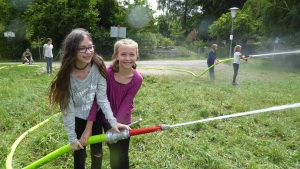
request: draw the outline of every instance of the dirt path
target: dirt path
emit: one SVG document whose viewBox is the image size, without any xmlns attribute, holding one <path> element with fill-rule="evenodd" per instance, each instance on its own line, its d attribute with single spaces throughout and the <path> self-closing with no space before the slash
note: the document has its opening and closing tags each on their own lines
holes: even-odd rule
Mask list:
<svg viewBox="0 0 300 169">
<path fill-rule="evenodd" d="M 197 74 L 207 69 L 207 65 L 206 60 L 190 60 L 186 61 L 178 60 L 148 60 L 146 61 L 137 61 L 137 68 L 141 73 L 146 74 L 186 74 L 186 72 L 183 72 L 171 70 L 160 70 L 157 68 L 176 69 L 180 69 L 192 72 Z M 214 70 L 228 70 L 229 66 L 228 64 L 220 64 L 214 68 L 216 69 Z M 37 62 L 32 66 L 40 66 L 42 71 L 42 72 L 47 70 L 45 70 L 45 65 L 47 65 L 43 62 Z M 53 62 L 53 67 L 57 68 L 60 66 L 60 62 Z M 107 66 L 111 64 L 111 62 L 104 62 Z M 11 64 L 17 64 L 21 65 L 20 63 L 8 63 Z M 1 67 L 1 64 L 8 64 L 6 63 L 1 63 L 0 65 Z M 151 68 L 153 69 L 148 69 Z"/>
<path fill-rule="evenodd" d="M 167 70 L 163 70 L 155 69 L 156 68 L 173 68 L 187 70 L 196 73 L 198 73 L 207 69 L 207 65 L 206 60 L 191 60 L 187 61 L 171 60 L 154 60 L 150 61 L 138 61 L 137 64 L 137 68 L 141 73 L 148 74 L 168 74 L 181 73 L 185 73 L 183 72 Z M 221 69 L 227 69 L 229 65 L 225 64 L 220 64 L 215 68 L 216 70 Z M 155 68 L 153 69 L 142 69 L 144 68 Z"/>
</svg>

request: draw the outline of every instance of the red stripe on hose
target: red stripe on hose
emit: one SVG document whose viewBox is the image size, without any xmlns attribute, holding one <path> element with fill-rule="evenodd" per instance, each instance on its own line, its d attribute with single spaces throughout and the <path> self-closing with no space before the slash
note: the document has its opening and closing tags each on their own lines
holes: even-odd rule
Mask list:
<svg viewBox="0 0 300 169">
<path fill-rule="evenodd" d="M 159 131 L 161 131 L 161 126 L 154 126 L 150 127 L 142 128 L 137 129 L 129 130 L 130 136 L 136 135 L 149 133 Z"/>
</svg>

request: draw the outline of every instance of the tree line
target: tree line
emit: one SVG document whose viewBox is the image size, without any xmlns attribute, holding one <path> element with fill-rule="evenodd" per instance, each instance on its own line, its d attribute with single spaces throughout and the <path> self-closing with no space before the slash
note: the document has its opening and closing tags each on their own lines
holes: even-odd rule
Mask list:
<svg viewBox="0 0 300 169">
<path fill-rule="evenodd" d="M 300 1 L 294 0 L 213 0 L 209 1 L 203 0 L 158 0 L 158 8 L 163 11 L 162 15 L 155 17 L 153 15 L 154 11 L 149 7 L 147 0 L 87 0 L 83 1 L 79 0 L 0 0 L 0 32 L 13 31 L 16 35 L 14 38 L 0 37 L 0 57 L 17 59 L 25 48 L 30 47 L 37 53 L 39 47 L 44 43 L 47 37 L 52 37 L 57 54 L 64 36 L 74 28 L 81 27 L 90 31 L 93 35 L 97 50 L 104 56 L 109 56 L 112 51 L 112 45 L 117 38 L 110 38 L 110 26 L 117 26 L 126 27 L 127 32 L 127 36 L 139 42 L 143 58 L 152 54 L 158 46 L 166 48 L 174 46 L 183 46 L 191 50 L 209 46 L 212 42 L 223 44 L 224 49 L 228 51 L 229 38 L 231 27 L 232 17 L 231 19 L 229 8 L 234 7 L 239 7 L 238 13 L 234 21 L 234 43 L 238 43 L 248 47 L 249 52 L 260 51 L 270 51 L 276 45 L 277 49 L 282 48 L 290 49 L 299 48 L 300 36 L 299 28 L 300 24 Z"/>
</svg>

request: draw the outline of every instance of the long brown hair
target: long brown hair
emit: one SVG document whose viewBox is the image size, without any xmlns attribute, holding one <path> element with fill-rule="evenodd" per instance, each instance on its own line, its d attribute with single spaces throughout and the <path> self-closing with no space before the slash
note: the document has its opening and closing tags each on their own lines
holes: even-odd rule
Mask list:
<svg viewBox="0 0 300 169">
<path fill-rule="evenodd" d="M 131 39 L 120 39 L 122 40 L 118 40 L 114 45 L 114 52 L 112 56 L 112 68 L 114 72 L 119 72 L 119 60 L 117 60 L 118 52 L 119 54 L 119 49 L 121 45 L 131 45 L 135 47 L 136 49 L 136 54 L 138 58 L 139 56 L 138 47 L 138 43 Z M 135 64 L 131 67 L 134 69 L 136 69 L 136 64 Z"/>
<path fill-rule="evenodd" d="M 57 74 L 52 82 L 51 82 L 49 94 L 49 98 L 50 104 L 55 105 L 59 105 L 59 106 L 62 111 L 68 108 L 70 98 L 71 94 L 70 73 L 71 75 L 72 68 L 75 63 L 75 59 L 77 54 L 79 44 L 83 41 L 84 37 L 88 37 L 92 42 L 92 38 L 89 32 L 84 29 L 80 28 L 77 28 L 67 35 L 63 42 L 62 46 L 61 59 L 61 66 Z M 106 78 L 107 74 L 104 63 L 102 58 L 103 63 L 99 66 L 99 70 L 102 75 Z M 97 55 L 96 53 L 93 55 Z"/>
</svg>

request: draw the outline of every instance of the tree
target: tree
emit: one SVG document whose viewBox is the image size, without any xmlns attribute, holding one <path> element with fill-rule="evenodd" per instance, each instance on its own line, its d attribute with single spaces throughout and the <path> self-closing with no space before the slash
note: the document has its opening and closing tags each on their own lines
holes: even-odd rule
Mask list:
<svg viewBox="0 0 300 169">
<path fill-rule="evenodd" d="M 5 30 L 5 26 L 9 18 L 7 17 L 9 14 L 9 13 L 11 6 L 8 4 L 6 0 L 0 0 L 0 32 L 4 32 Z"/>
<path fill-rule="evenodd" d="M 163 16 L 159 16 L 157 20 L 157 24 L 159 33 L 160 33 L 164 36 L 166 37 L 170 37 L 171 33 L 170 27 L 168 23 L 170 22 L 168 21 L 167 17 Z"/>
<path fill-rule="evenodd" d="M 120 7 L 117 1 L 115 0 L 98 0 L 97 3 L 96 7 L 98 11 L 99 15 L 98 27 L 103 28 L 107 30 L 109 30 L 111 26 L 116 26 L 118 25 L 123 26 L 126 24 L 125 19 L 126 12 L 124 7 Z"/>
<path fill-rule="evenodd" d="M 216 18 L 219 18 L 222 14 L 227 13 L 230 8 L 233 7 L 237 7 L 241 9 L 242 8 L 244 4 L 247 0 L 208 0 L 210 1 L 204 0 L 198 0 L 197 3 L 197 5 L 201 6 L 201 9 L 204 16 L 212 16 Z"/>
<path fill-rule="evenodd" d="M 0 0 L 0 31 L 2 34 L 0 37 L 0 58 L 4 58 L 7 54 L 7 43 L 5 37 L 3 36 L 3 32 L 7 31 L 6 30 L 6 25 L 9 19 L 7 16 L 8 16 L 10 10 L 10 6 L 7 2 L 6 0 Z"/>
<path fill-rule="evenodd" d="M 159 8 L 165 10 L 167 15 L 180 16 L 181 25 L 184 32 L 184 36 L 187 36 L 187 34 L 195 29 L 198 33 L 198 38 L 201 38 L 207 40 L 209 39 L 208 32 L 207 32 L 209 25 L 211 25 L 215 19 L 220 17 L 224 13 L 228 12 L 229 8 L 235 6 L 241 8 L 246 1 L 247 0 L 209 0 L 211 1 L 203 0 L 171 0 L 173 1 L 167 0 L 158 0 Z"/>
<path fill-rule="evenodd" d="M 184 32 L 184 36 L 188 36 L 186 35 L 195 28 L 195 24 L 194 24 L 197 19 L 196 17 L 201 13 L 200 7 L 195 0 L 171 0 L 173 1 L 167 0 L 158 0 L 159 8 L 165 11 L 167 16 L 168 20 L 173 19 L 175 18 L 181 25 L 182 31 Z"/>
<path fill-rule="evenodd" d="M 270 0 L 269 4 L 266 8 L 264 12 L 263 19 L 263 23 L 265 27 L 266 31 L 266 35 L 271 39 L 276 39 L 276 37 L 280 37 L 280 42 L 278 48 L 282 50 L 292 50 L 300 48 L 300 33 L 299 29 L 300 25 L 300 1 L 296 0 Z M 277 64 L 281 66 L 284 65 L 290 67 L 300 68 L 300 54 L 289 55 L 282 57 L 276 57 Z M 273 46 L 272 41 L 268 43 Z"/>
<path fill-rule="evenodd" d="M 21 54 L 25 48 L 30 46 L 30 42 L 26 39 L 26 23 L 23 18 L 22 15 L 27 8 L 31 3 L 29 1 L 31 0 L 26 0 L 22 1 L 18 0 L 0 0 L 0 32 L 9 31 L 10 31 L 14 32 L 15 36 L 16 37 L 4 39 L 3 35 L 2 37 L 1 35 L 0 42 L 0 51 L 6 58 L 11 57 L 12 60 L 19 60 Z"/>
<path fill-rule="evenodd" d="M 290 45 L 300 47 L 300 30 L 299 32 L 300 24 L 300 1 L 296 0 L 270 0 L 269 4 L 266 8 L 263 16 L 263 22 L 265 27 L 267 31 L 265 32 L 270 36 L 276 37 L 281 37 L 285 39 L 285 41 L 289 43 L 290 44 L 287 45 L 292 46 Z"/>
<path fill-rule="evenodd" d="M 75 0 L 70 1 L 68 0 L 36 0 L 25 13 L 27 23 L 28 27 L 28 38 L 31 40 L 36 40 L 37 37 L 41 37 L 45 38 L 50 37 L 52 38 L 56 46 L 60 45 L 66 34 L 67 34 L 73 29 L 79 27 L 85 28 L 92 32 L 96 30 L 97 21 L 99 20 L 98 15 L 99 15 L 96 9 L 96 0 L 85 0 L 87 1 Z"/>
<path fill-rule="evenodd" d="M 247 42 L 248 39 L 252 39 L 256 34 L 257 29 L 258 25 L 259 22 L 258 22 L 245 12 L 243 11 L 239 11 L 235 19 L 234 20 L 234 35 L 233 44 L 237 43 L 243 45 L 241 46 L 246 46 Z M 209 32 L 213 39 L 218 39 L 218 41 L 224 40 L 229 41 L 229 37 L 231 30 L 231 26 L 232 20 L 230 12 L 224 14 L 216 21 L 209 27 Z M 248 52 L 252 50 L 252 49 L 246 47 L 247 51 Z"/>
</svg>

